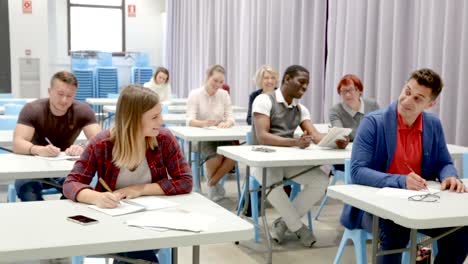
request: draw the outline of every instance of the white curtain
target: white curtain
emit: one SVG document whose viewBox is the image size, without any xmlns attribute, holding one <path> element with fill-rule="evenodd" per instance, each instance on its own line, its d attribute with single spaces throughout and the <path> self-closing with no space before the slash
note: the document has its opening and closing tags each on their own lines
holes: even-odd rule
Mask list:
<svg viewBox="0 0 468 264">
<path fill-rule="evenodd" d="M 362 79 L 364 86 L 364 96 L 376 98 L 382 107 L 397 99 L 405 82 L 413 70 L 425 67 L 432 68 L 441 75 L 445 85 L 436 106 L 430 110 L 439 116 L 443 124 L 447 142 L 468 146 L 468 137 L 464 135 L 468 129 L 468 104 L 464 103 L 468 95 L 468 89 L 463 86 L 468 83 L 468 45 L 468 2 L 463 0 L 446 1 L 432 0 L 417 0 L 413 1 L 401 0 L 355 0 L 351 1 L 329 0 L 328 41 L 328 52 L 325 87 L 325 116 L 327 116 L 329 107 L 338 102 L 340 98 L 336 92 L 336 85 L 341 76 L 348 73 L 354 73 Z"/>
<path fill-rule="evenodd" d="M 171 77 L 172 86 L 179 97 L 186 97 L 191 89 L 200 87 L 203 81 L 205 69 L 212 64 L 218 63 L 226 68 L 226 82 L 231 88 L 231 97 L 235 105 L 247 106 L 249 94 L 256 89 L 252 79 L 257 68 L 264 64 L 270 64 L 278 70 L 281 80 L 283 71 L 290 65 L 297 64 L 305 66 L 310 72 L 311 77 L 309 89 L 301 102 L 309 107 L 313 121 L 318 122 L 323 121 L 323 109 L 325 66 L 325 49 L 326 1 L 291 0 L 293 1 L 274 0 L 169 0 L 168 5 L 168 16 L 167 59 Z"/>
</svg>

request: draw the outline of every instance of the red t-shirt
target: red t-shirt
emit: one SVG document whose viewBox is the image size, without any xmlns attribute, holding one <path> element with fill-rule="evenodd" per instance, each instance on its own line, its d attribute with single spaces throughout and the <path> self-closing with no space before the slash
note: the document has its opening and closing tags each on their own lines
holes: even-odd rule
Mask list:
<svg viewBox="0 0 468 264">
<path fill-rule="evenodd" d="M 394 156 L 387 172 L 393 174 L 409 174 L 412 170 L 419 175 L 421 174 L 422 153 L 422 141 L 423 119 L 422 113 L 419 115 L 415 121 L 412 127 L 408 127 L 404 124 L 403 119 L 399 113 L 397 113 L 398 126 L 397 127 L 397 141 Z"/>
</svg>

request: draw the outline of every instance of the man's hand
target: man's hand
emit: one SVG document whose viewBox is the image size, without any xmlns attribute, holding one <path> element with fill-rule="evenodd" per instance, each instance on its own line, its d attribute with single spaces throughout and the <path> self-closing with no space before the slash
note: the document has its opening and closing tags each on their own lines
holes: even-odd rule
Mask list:
<svg viewBox="0 0 468 264">
<path fill-rule="evenodd" d="M 218 124 L 218 121 L 214 120 L 205 120 L 204 123 L 203 127 L 204 125 L 204 127 L 215 126 Z"/>
<path fill-rule="evenodd" d="M 84 149 L 82 146 L 77 145 L 73 145 L 71 146 L 65 150 L 65 154 L 71 156 L 80 156 Z"/>
<path fill-rule="evenodd" d="M 407 175 L 406 180 L 406 188 L 410 190 L 415 190 L 419 191 L 420 190 L 427 189 L 427 187 L 426 180 L 417 174 L 413 172 L 411 172 Z"/>
<path fill-rule="evenodd" d="M 335 142 L 335 143 L 339 149 L 345 149 L 349 143 L 349 137 L 347 136 L 345 136 L 344 139 L 337 139 Z"/>
<path fill-rule="evenodd" d="M 312 141 L 313 137 L 308 134 L 307 130 L 304 130 L 304 131 L 303 135 L 299 138 L 296 139 L 296 146 L 297 146 L 302 149 L 309 147 Z"/>
<path fill-rule="evenodd" d="M 59 155 L 60 151 L 60 149 L 50 144 L 46 146 L 40 146 L 36 145 L 32 147 L 35 148 L 31 151 L 34 151 L 32 152 L 40 156 L 47 157 L 55 157 Z"/>
<path fill-rule="evenodd" d="M 221 122 L 216 126 L 219 128 L 228 128 L 232 126 L 231 122 L 229 121 L 224 121 L 226 122 Z"/>
<path fill-rule="evenodd" d="M 443 180 L 441 184 L 441 190 L 445 190 L 449 189 L 450 191 L 459 192 L 468 192 L 468 188 L 464 185 L 462 181 L 454 176 L 450 176 Z"/>
</svg>

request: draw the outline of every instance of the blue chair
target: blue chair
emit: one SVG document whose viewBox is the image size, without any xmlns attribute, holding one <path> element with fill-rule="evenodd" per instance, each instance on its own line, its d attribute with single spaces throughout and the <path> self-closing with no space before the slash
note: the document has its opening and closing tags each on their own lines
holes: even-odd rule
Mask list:
<svg viewBox="0 0 468 264">
<path fill-rule="evenodd" d="M 344 181 L 344 172 L 339 170 L 336 170 L 332 165 L 332 172 L 334 176 L 333 177 L 329 185 L 330 186 L 331 186 L 335 185 L 338 180 L 343 181 Z M 318 218 L 324 206 L 328 200 L 328 196 L 326 195 L 325 195 L 317 211 L 315 216 L 315 220 L 318 220 Z"/>
<path fill-rule="evenodd" d="M 9 103 L 4 105 L 5 109 L 4 114 L 7 115 L 14 115 L 18 116 L 21 111 L 24 105 L 24 104 L 13 103 Z"/>
<path fill-rule="evenodd" d="M 462 158 L 463 168 L 463 177 L 464 179 L 468 179 L 468 153 L 464 153 Z"/>
</svg>

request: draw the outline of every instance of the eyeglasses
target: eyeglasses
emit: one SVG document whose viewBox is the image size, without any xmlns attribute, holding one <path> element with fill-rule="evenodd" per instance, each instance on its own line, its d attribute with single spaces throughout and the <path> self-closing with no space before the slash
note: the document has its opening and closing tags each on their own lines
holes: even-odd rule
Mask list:
<svg viewBox="0 0 468 264">
<path fill-rule="evenodd" d="M 340 94 L 343 95 L 348 94 L 346 93 L 351 93 L 351 94 L 355 92 L 356 92 L 356 88 L 352 87 L 353 88 L 345 89 L 340 89 Z"/>
<path fill-rule="evenodd" d="M 420 195 L 415 195 L 408 197 L 409 202 L 410 201 L 425 202 L 438 202 L 440 198 L 440 196 L 439 196 L 434 193 L 429 193 Z"/>
</svg>

